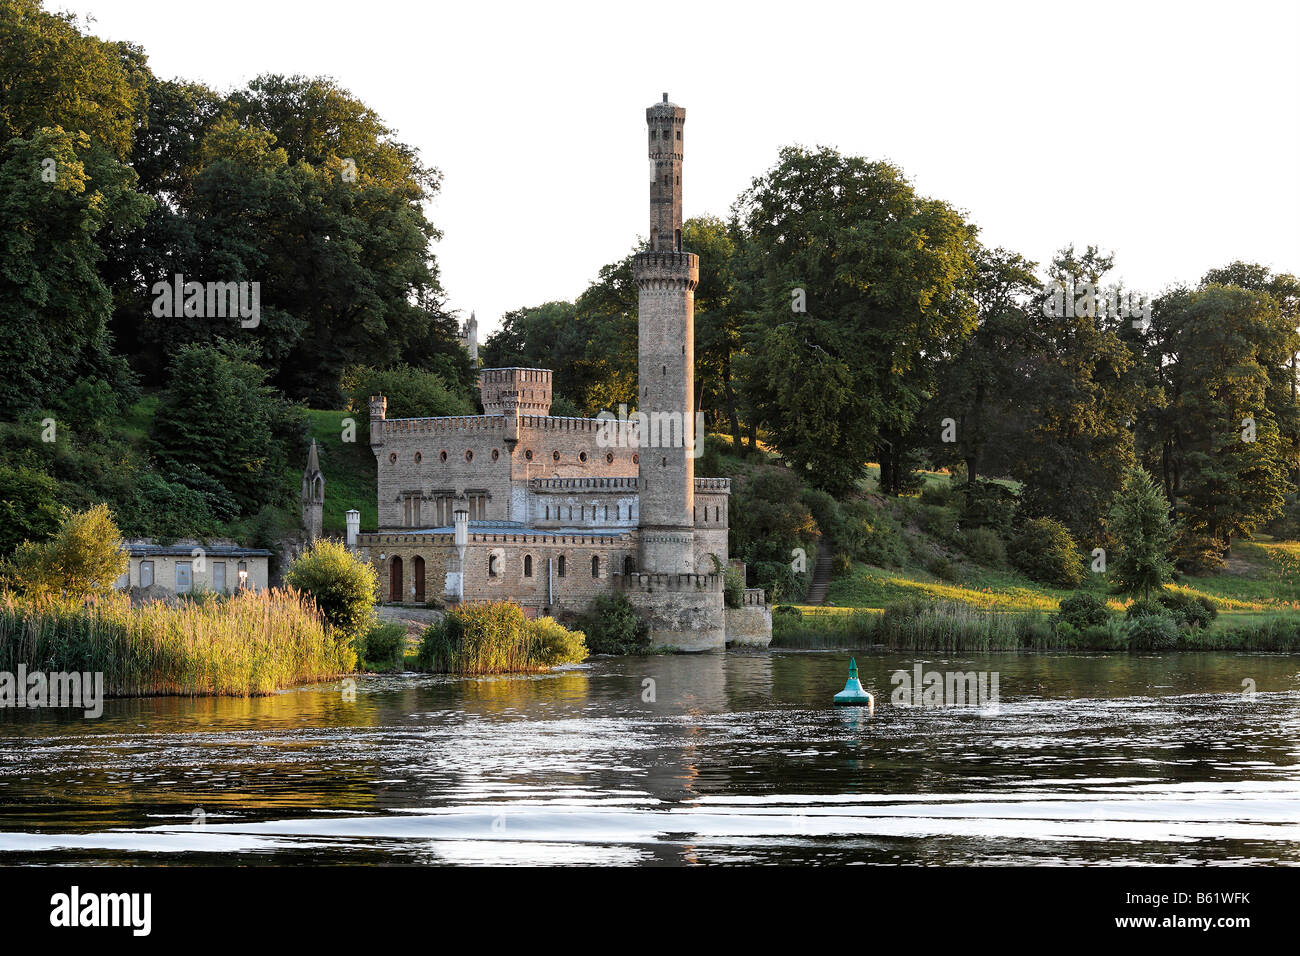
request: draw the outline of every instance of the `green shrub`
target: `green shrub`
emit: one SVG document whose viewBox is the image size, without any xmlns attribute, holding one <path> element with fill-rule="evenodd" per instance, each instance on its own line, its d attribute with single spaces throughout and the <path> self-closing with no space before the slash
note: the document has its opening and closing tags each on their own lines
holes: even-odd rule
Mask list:
<svg viewBox="0 0 1300 956">
<path fill-rule="evenodd" d="M 1163 617 L 1172 617 L 1168 610 L 1157 600 L 1133 600 L 1126 609 L 1125 616 L 1127 620 L 1148 616 Z"/>
<path fill-rule="evenodd" d="M 104 596 L 112 593 L 114 582 L 129 568 L 129 558 L 121 546 L 121 537 L 106 505 L 100 504 L 88 510 L 64 517 L 52 538 L 37 542 L 27 541 L 19 545 L 6 571 L 10 586 L 31 598 L 62 597 L 78 600 L 91 596 Z"/>
<path fill-rule="evenodd" d="M 749 586 L 763 588 L 768 598 L 774 602 L 802 598 L 807 592 L 811 578 L 810 571 L 796 572 L 788 561 L 760 561 L 747 566 L 750 577 Z"/>
<path fill-rule="evenodd" d="M 1090 627 L 1104 625 L 1110 620 L 1110 612 L 1105 601 L 1091 592 L 1079 591 L 1060 600 L 1058 620 L 1082 632 Z"/>
<path fill-rule="evenodd" d="M 847 526 L 847 517 L 840 503 L 829 493 L 820 489 L 806 488 L 801 494 L 800 498 L 812 516 L 823 539 L 839 542 L 843 539 Z"/>
<path fill-rule="evenodd" d="M 960 541 L 962 549 L 973 559 L 980 564 L 991 567 L 1004 567 L 1006 562 L 1006 548 L 1004 543 L 995 531 L 986 527 L 967 528 L 961 532 Z"/>
<path fill-rule="evenodd" d="M 838 578 L 842 578 L 848 576 L 852 570 L 852 561 L 848 554 L 841 553 L 836 553 L 832 558 L 831 568 L 833 577 Z"/>
<path fill-rule="evenodd" d="M 39 542 L 53 534 L 63 520 L 58 500 L 58 484 L 52 477 L 38 470 L 20 465 L 13 467 L 0 463 L 0 558 L 5 557 L 25 541 Z"/>
<path fill-rule="evenodd" d="M 1105 624 L 1093 625 L 1083 629 L 1080 639 L 1080 648 L 1090 650 L 1123 650 L 1128 648 L 1129 635 L 1126 623 L 1112 616 Z"/>
<path fill-rule="evenodd" d="M 1218 616 L 1218 610 L 1213 601 L 1203 596 L 1193 595 L 1183 591 L 1166 589 L 1158 597 L 1159 604 L 1166 609 L 1187 628 L 1205 628 Z"/>
<path fill-rule="evenodd" d="M 1050 518 L 1037 518 L 1025 522 L 1020 532 L 1012 539 L 1010 551 L 1013 564 L 1033 580 L 1059 588 L 1076 588 L 1084 579 L 1084 562 L 1066 527 L 1060 522 Z"/>
<path fill-rule="evenodd" d="M 946 507 L 952 504 L 955 494 L 955 489 L 950 481 L 933 481 L 927 483 L 921 490 L 920 499 L 923 504 L 934 506 Z"/>
<path fill-rule="evenodd" d="M 977 479 L 975 483 L 964 488 L 957 497 L 959 517 L 963 528 L 990 528 L 1005 539 L 1011 535 L 1016 522 L 1019 505 L 1017 494 L 1004 485 L 984 479 Z"/>
<path fill-rule="evenodd" d="M 1129 619 L 1127 623 L 1128 640 L 1130 649 L 1140 651 L 1164 651 L 1177 647 L 1179 640 L 1179 626 L 1171 616 L 1160 614 L 1142 614 Z"/>
<path fill-rule="evenodd" d="M 620 655 L 643 654 L 649 650 L 649 636 L 647 627 L 625 596 L 600 595 L 592 602 L 587 611 L 578 617 L 577 624 L 586 637 L 586 646 L 591 653 Z"/>
<path fill-rule="evenodd" d="M 582 632 L 568 629 L 550 617 L 541 617 L 526 622 L 529 637 L 535 646 L 533 653 L 544 666 L 555 666 L 566 663 L 577 663 L 586 659 L 588 652 L 585 641 L 585 636 Z"/>
<path fill-rule="evenodd" d="M 785 616 L 794 619 L 802 619 L 804 615 L 802 610 L 796 606 L 784 604 L 774 606 L 772 613 L 774 617 L 781 616 Z"/>
<path fill-rule="evenodd" d="M 947 556 L 940 555 L 930 560 L 927 564 L 927 571 L 939 580 L 947 582 L 955 580 L 958 576 L 957 567 Z"/>
<path fill-rule="evenodd" d="M 740 608 L 743 604 L 745 582 L 742 573 L 738 568 L 728 567 L 724 573 L 724 602 L 726 607 L 733 608 Z"/>
<path fill-rule="evenodd" d="M 313 598 L 325 621 L 345 638 L 353 642 L 370 627 L 373 619 L 378 583 L 375 570 L 348 551 L 344 545 L 335 541 L 319 540 L 291 564 L 285 578 L 289 586 Z"/>
<path fill-rule="evenodd" d="M 922 530 L 932 537 L 947 543 L 955 543 L 958 539 L 959 520 L 956 512 L 953 508 L 925 505 L 920 505 L 916 511 L 917 521 Z"/>
<path fill-rule="evenodd" d="M 399 365 L 389 369 L 378 369 L 366 366 L 354 366 L 345 371 L 340 384 L 348 400 L 348 407 L 351 412 L 367 416 L 369 396 L 384 395 L 387 400 L 387 418 L 466 415 L 474 412 L 473 401 L 459 393 L 439 374 L 407 365 Z"/>
<path fill-rule="evenodd" d="M 844 508 L 844 525 L 834 542 L 854 560 L 881 567 L 897 567 L 903 564 L 908 554 L 901 527 L 888 510 L 880 506 L 869 498 L 849 503 Z"/>
<path fill-rule="evenodd" d="M 419 669 L 437 673 L 478 674 L 535 672 L 566 663 L 578 662 L 586 658 L 587 650 L 583 633 L 568 630 L 548 617 L 529 622 L 519 605 L 509 601 L 464 603 L 424 630 L 418 654 Z"/>
<path fill-rule="evenodd" d="M 406 628 L 400 624 L 393 622 L 375 621 L 363 635 L 358 644 L 358 656 L 371 670 L 386 669 L 401 665 L 406 642 Z"/>
</svg>

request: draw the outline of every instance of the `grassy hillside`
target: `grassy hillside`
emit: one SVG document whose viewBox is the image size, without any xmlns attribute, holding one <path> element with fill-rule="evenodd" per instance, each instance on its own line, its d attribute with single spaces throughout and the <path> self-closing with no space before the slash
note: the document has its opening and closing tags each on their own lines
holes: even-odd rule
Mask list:
<svg viewBox="0 0 1300 956">
<path fill-rule="evenodd" d="M 951 602 L 975 611 L 1033 615 L 1051 614 L 1071 591 L 1038 584 L 1004 562 L 996 565 L 979 562 L 961 550 L 961 537 L 951 532 L 957 515 L 953 506 L 930 504 L 918 498 L 878 499 L 881 508 L 894 516 L 901 531 L 900 560 L 889 568 L 856 561 L 830 583 L 823 607 L 798 606 L 806 613 L 823 617 L 832 631 L 861 632 L 871 618 L 853 618 L 853 611 L 866 611 L 875 617 L 892 604 L 912 599 L 934 602 Z M 1211 599 L 1220 612 L 1206 634 L 1207 641 L 1260 628 L 1295 627 L 1300 609 L 1300 542 L 1282 542 L 1260 535 L 1256 540 L 1235 543 L 1226 566 L 1218 573 L 1198 577 L 1180 576 L 1172 586 L 1191 595 Z M 1128 601 L 1110 594 L 1106 577 L 1089 573 L 1081 588 L 1105 599 L 1114 612 L 1122 612 Z M 947 479 L 932 476 L 936 484 Z"/>
<path fill-rule="evenodd" d="M 368 443 L 368 422 L 351 412 L 328 410 L 311 410 L 309 414 L 310 434 L 317 442 L 321 470 L 325 479 L 324 531 L 328 535 L 342 536 L 345 531 L 345 512 L 353 508 L 361 512 L 361 529 L 370 530 L 377 528 L 377 469 L 375 457 Z M 346 417 L 356 420 L 355 441 L 346 443 L 342 439 Z M 295 499 L 300 495 L 301 467 L 298 468 L 294 486 Z"/>
<path fill-rule="evenodd" d="M 353 413 L 341 410 L 308 410 L 310 438 L 316 438 L 321 469 L 325 479 L 324 531 L 330 536 L 342 536 L 345 532 L 345 512 L 354 508 L 361 512 L 361 528 L 372 530 L 377 526 L 377 471 L 375 457 L 368 444 L 367 422 Z M 142 461 L 145 456 L 145 440 L 159 404 L 157 395 L 147 395 L 129 409 L 122 425 L 122 433 Z M 301 493 L 301 476 L 307 460 L 304 454 L 296 460 L 278 463 L 280 475 L 291 504 L 279 509 L 280 526 L 286 529 L 298 527 L 301 516 L 298 503 Z M 236 539 L 247 540 L 253 533 L 251 518 L 228 525 L 227 533 Z M 352 417 L 356 422 L 354 441 L 343 441 L 345 419 Z"/>
</svg>

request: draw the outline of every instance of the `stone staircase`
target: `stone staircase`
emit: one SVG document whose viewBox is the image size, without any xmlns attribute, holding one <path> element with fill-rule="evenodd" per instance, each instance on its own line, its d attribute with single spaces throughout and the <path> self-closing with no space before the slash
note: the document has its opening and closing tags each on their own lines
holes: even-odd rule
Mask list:
<svg viewBox="0 0 1300 956">
<path fill-rule="evenodd" d="M 827 542 L 822 542 L 817 555 L 805 604 L 814 605 L 820 605 L 824 602 L 827 588 L 832 578 L 832 550 Z"/>
</svg>

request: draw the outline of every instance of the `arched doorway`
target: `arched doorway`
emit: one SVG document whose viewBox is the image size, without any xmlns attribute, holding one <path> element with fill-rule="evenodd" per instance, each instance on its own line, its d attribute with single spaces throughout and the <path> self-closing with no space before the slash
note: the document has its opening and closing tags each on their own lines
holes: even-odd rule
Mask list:
<svg viewBox="0 0 1300 956">
<path fill-rule="evenodd" d="M 423 603 L 425 600 L 425 559 L 421 556 L 416 556 L 413 560 L 414 587 L 415 593 L 414 598 L 417 603 Z"/>
<path fill-rule="evenodd" d="M 404 599 L 403 590 L 403 563 L 400 556 L 394 556 L 390 561 L 390 588 L 389 601 L 400 602 Z"/>
</svg>

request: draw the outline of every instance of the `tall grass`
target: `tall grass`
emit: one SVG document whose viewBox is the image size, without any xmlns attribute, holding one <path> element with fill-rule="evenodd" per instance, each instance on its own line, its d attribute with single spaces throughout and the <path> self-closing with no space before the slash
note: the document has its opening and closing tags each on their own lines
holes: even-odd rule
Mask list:
<svg viewBox="0 0 1300 956">
<path fill-rule="evenodd" d="M 1044 618 L 1036 613 L 1016 613 L 978 608 L 956 601 L 925 602 L 909 601 L 892 605 L 881 614 L 865 611 L 835 614 L 796 614 L 777 612 L 773 614 L 773 647 L 806 648 L 849 648 L 876 645 L 900 650 L 986 651 L 1017 650 L 1027 647 L 1044 649 L 1055 646 L 1053 631 Z"/>
<path fill-rule="evenodd" d="M 327 630 L 312 602 L 291 591 L 241 592 L 225 600 L 183 602 L 178 608 L 157 601 L 133 608 L 127 595 L 117 594 L 88 603 L 33 602 L 7 594 L 0 595 L 0 670 L 14 671 L 21 662 L 28 670 L 103 672 L 107 695 L 256 696 L 301 683 L 330 679 L 353 671 L 357 660 L 351 644 Z"/>
<path fill-rule="evenodd" d="M 811 649 L 853 648 L 867 647 L 876 642 L 876 632 L 880 616 L 879 612 L 868 610 L 855 610 L 842 613 L 795 613 L 778 611 L 772 614 L 773 632 L 772 647 Z"/>
<path fill-rule="evenodd" d="M 543 671 L 560 664 L 581 662 L 588 654 L 583 633 L 565 628 L 550 617 L 527 620 L 518 604 L 503 602 L 476 602 L 463 605 L 426 629 L 420 646 L 418 662 L 419 669 L 439 673 L 468 674 L 522 673 Z"/>
<path fill-rule="evenodd" d="M 907 650 L 939 650 L 952 652 L 1017 650 L 1023 647 L 1051 647 L 1051 629 L 1037 613 L 1009 613 L 996 610 L 976 608 L 961 602 L 941 601 L 932 603 L 907 602 L 887 608 L 880 621 L 878 641 L 891 648 Z"/>
</svg>

